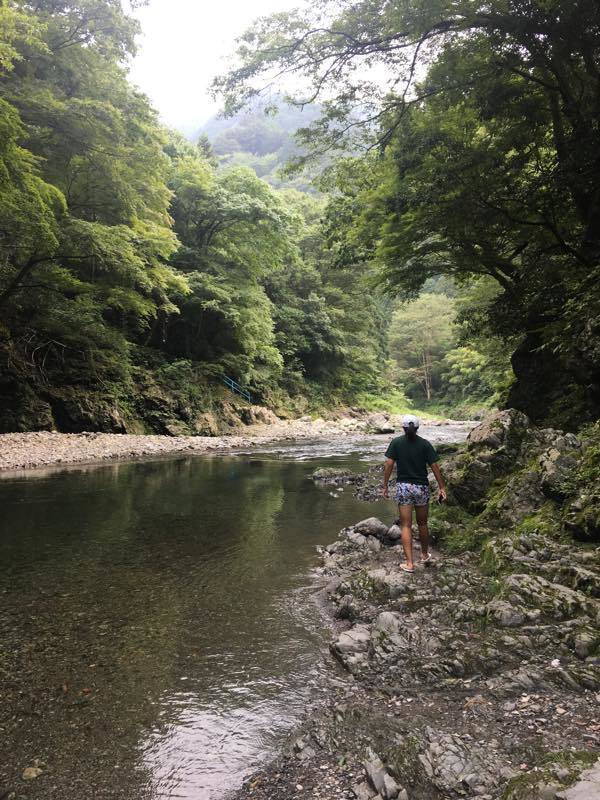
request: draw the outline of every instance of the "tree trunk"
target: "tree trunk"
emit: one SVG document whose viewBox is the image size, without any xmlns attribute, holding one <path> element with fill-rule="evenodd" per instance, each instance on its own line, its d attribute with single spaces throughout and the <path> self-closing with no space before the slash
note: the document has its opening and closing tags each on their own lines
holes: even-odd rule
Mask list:
<svg viewBox="0 0 600 800">
<path fill-rule="evenodd" d="M 51 260 L 47 258 L 40 258 L 42 259 L 31 260 L 31 259 L 22 266 L 17 272 L 17 273 L 4 290 L 0 291 L 0 307 L 4 306 L 9 299 L 16 293 L 23 281 L 35 266 L 41 262 Z"/>
<path fill-rule="evenodd" d="M 425 391 L 427 400 L 431 400 L 431 366 L 429 357 L 428 353 L 424 351 L 422 355 L 423 370 Z"/>
</svg>

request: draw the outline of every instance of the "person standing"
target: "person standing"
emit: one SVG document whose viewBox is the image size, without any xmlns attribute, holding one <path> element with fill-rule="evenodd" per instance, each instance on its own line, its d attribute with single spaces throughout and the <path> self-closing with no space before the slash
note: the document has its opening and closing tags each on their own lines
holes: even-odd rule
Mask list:
<svg viewBox="0 0 600 800">
<path fill-rule="evenodd" d="M 389 480 L 395 464 L 397 469 L 396 497 L 398 505 L 403 547 L 406 561 L 399 566 L 404 572 L 414 573 L 412 534 L 413 507 L 415 512 L 421 546 L 421 563 L 426 564 L 430 561 L 428 519 L 430 492 L 427 469 L 430 467 L 439 486 L 439 502 L 444 502 L 447 498 L 445 482 L 438 465 L 438 455 L 430 442 L 418 435 L 420 421 L 415 415 L 405 415 L 402 419 L 404 435 L 394 438 L 385 452 L 386 460 L 384 469 L 383 498 L 389 498 Z"/>
</svg>

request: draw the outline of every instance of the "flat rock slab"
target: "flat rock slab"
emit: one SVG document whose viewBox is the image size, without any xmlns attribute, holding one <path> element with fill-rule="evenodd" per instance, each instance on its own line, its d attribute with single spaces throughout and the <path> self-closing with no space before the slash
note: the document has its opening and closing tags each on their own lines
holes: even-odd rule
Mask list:
<svg viewBox="0 0 600 800">
<path fill-rule="evenodd" d="M 593 767 L 581 773 L 579 780 L 571 787 L 556 794 L 557 800 L 600 800 L 600 758 Z"/>
<path fill-rule="evenodd" d="M 380 569 L 370 570 L 367 574 L 368 578 L 373 582 L 374 588 L 390 599 L 394 599 L 405 593 L 410 583 L 411 576 L 406 573 L 390 573 L 381 567 Z"/>
<path fill-rule="evenodd" d="M 354 627 L 340 634 L 333 646 L 334 650 L 341 655 L 367 651 L 371 636 L 368 626 L 362 625 L 355 625 Z"/>
</svg>

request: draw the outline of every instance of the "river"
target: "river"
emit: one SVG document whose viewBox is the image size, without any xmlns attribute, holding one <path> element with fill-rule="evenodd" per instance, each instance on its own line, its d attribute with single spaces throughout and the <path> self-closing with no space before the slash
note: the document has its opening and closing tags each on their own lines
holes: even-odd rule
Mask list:
<svg viewBox="0 0 600 800">
<path fill-rule="evenodd" d="M 272 755 L 324 683 L 318 678 L 329 633 L 313 597 L 318 585 L 312 571 L 317 564 L 316 545 L 332 541 L 340 528 L 374 512 L 389 520 L 394 506 L 355 501 L 349 488 L 337 498 L 309 478 L 323 464 L 356 468 L 380 459 L 387 437 L 349 437 L 300 443 L 284 442 L 247 453 L 215 457 L 184 457 L 37 473 L 0 480 L 0 574 L 2 578 L 0 620 L 0 789 L 19 783 L 19 797 L 85 800 L 89 798 L 219 800 L 238 787 L 246 776 Z M 464 439 L 465 428 L 439 427 L 424 433 L 434 441 Z M 23 769 L 38 764 L 42 775 L 29 783 L 19 782 Z"/>
</svg>

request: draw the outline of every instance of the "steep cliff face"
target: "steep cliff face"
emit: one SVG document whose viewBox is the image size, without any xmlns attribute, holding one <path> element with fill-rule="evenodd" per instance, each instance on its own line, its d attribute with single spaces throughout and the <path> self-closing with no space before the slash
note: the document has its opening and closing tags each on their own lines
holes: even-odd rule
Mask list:
<svg viewBox="0 0 600 800">
<path fill-rule="evenodd" d="M 516 378 L 510 390 L 506 403 L 507 407 L 521 410 L 537 425 L 549 425 L 568 430 L 578 430 L 583 423 L 592 422 L 600 417 L 600 322 L 588 321 L 584 331 L 572 345 L 569 357 L 564 358 L 554 353 L 551 349 L 542 348 L 542 339 L 537 334 L 528 334 L 512 356 L 512 366 Z"/>
<path fill-rule="evenodd" d="M 160 371 L 145 366 L 137 368 L 130 381 L 121 385 L 106 385 L 76 382 L 60 386 L 42 381 L 38 376 L 20 374 L 15 370 L 5 369 L 0 376 L 0 433 L 52 430 L 68 433 L 93 432 L 118 433 L 153 433 L 167 435 L 217 435 L 256 421 L 252 406 L 231 394 L 215 380 L 210 380 L 194 374 L 174 375 L 170 381 Z"/>
<path fill-rule="evenodd" d="M 472 524 L 472 530 L 481 542 L 490 531 L 517 529 L 521 524 L 534 525 L 537 521 L 552 520 L 552 534 L 556 537 L 571 537 L 584 542 L 600 541 L 600 422 L 584 427 L 578 435 L 551 428 L 535 428 L 524 414 L 513 409 L 493 414 L 470 434 L 465 450 L 447 459 L 445 468 L 454 502 L 469 512 L 477 514 Z"/>
</svg>

